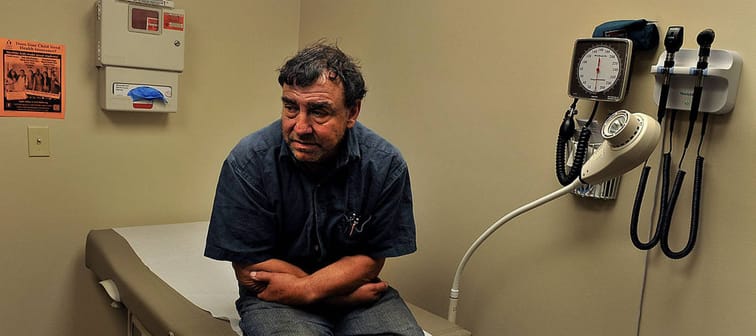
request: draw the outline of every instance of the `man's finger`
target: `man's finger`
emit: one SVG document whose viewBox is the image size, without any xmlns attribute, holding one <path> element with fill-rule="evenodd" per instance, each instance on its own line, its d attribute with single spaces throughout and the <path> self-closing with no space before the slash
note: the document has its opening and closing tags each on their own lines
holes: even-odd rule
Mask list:
<svg viewBox="0 0 756 336">
<path fill-rule="evenodd" d="M 251 278 L 252 279 L 256 281 L 261 281 L 268 282 L 270 278 L 268 272 L 260 271 L 253 271 L 249 273 L 249 274 Z"/>
</svg>

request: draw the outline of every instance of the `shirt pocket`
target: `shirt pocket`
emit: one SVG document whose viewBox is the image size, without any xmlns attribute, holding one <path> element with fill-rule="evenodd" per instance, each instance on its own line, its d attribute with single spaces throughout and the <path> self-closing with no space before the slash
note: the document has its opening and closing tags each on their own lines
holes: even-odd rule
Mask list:
<svg viewBox="0 0 756 336">
<path fill-rule="evenodd" d="M 354 211 L 350 211 L 344 214 L 341 230 L 342 235 L 345 240 L 349 242 L 352 242 L 364 240 L 369 231 L 369 228 L 373 218 L 368 215 L 361 215 Z"/>
</svg>

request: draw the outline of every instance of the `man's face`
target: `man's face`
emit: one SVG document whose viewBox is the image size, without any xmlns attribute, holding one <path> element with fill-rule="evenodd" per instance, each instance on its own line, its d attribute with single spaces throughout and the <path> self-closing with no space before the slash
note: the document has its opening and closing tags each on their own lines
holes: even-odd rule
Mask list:
<svg viewBox="0 0 756 336">
<path fill-rule="evenodd" d="M 284 84 L 282 88 L 282 132 L 285 140 L 296 159 L 302 162 L 316 163 L 326 161 L 334 156 L 347 129 L 354 126 L 360 111 L 360 104 L 359 100 L 353 108 L 347 108 L 344 103 L 343 84 L 335 83 L 322 76 L 316 82 L 307 87 L 292 86 Z"/>
</svg>

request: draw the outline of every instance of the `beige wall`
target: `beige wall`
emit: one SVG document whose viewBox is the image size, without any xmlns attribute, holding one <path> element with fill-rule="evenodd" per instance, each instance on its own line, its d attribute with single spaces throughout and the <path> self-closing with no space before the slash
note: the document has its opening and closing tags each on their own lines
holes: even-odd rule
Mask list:
<svg viewBox="0 0 756 336">
<path fill-rule="evenodd" d="M 122 311 L 110 309 L 92 274 L 83 264 L 84 243 L 87 232 L 94 228 L 207 220 L 220 165 L 228 150 L 244 135 L 278 117 L 279 105 L 275 69 L 295 51 L 298 43 L 299 1 L 268 0 L 211 2 L 198 0 L 176 0 L 176 6 L 187 11 L 185 70 L 180 79 L 179 112 L 174 114 L 103 113 L 97 106 L 96 92 L 94 0 L 26 1 L 0 2 L 0 35 L 7 38 L 26 39 L 65 44 L 67 51 L 67 99 L 65 120 L 18 118 L 0 118 L 0 270 L 0 335 L 124 335 L 125 320 Z M 48 158 L 27 158 L 26 125 L 49 126 L 52 156 Z"/>
<path fill-rule="evenodd" d="M 385 277 L 413 302 L 445 317 L 448 292 L 455 265 L 471 241 L 487 226 L 513 208 L 558 188 L 553 173 L 553 146 L 561 115 L 571 100 L 565 95 L 569 56 L 574 38 L 589 36 L 594 25 L 611 19 L 644 17 L 657 20 L 662 30 L 673 24 L 686 25 L 686 48 L 694 48 L 694 35 L 706 26 L 716 29 L 715 48 L 738 50 L 745 60 L 739 97 L 732 115 L 713 117 L 704 152 L 707 162 L 699 244 L 691 258 L 671 262 L 655 250 L 648 256 L 632 247 L 628 237 L 628 219 L 638 171 L 625 178 L 617 202 L 599 202 L 567 196 L 519 218 L 502 228 L 472 259 L 463 278 L 459 323 L 480 335 L 636 335 L 641 296 L 645 292 L 640 335 L 744 335 L 756 329 L 754 200 L 754 105 L 752 60 L 755 4 L 744 0 L 696 4 L 681 1 L 577 2 L 528 1 L 509 4 L 499 1 L 301 1 L 226 1 L 219 4 L 192 0 L 176 1 L 187 13 L 187 51 L 179 113 L 164 115 L 106 113 L 97 109 L 94 60 L 93 1 L 6 1 L 1 4 L 0 36 L 65 44 L 68 51 L 66 120 L 0 118 L 0 268 L 4 269 L 0 290 L 0 333 L 12 335 L 115 335 L 122 333 L 123 313 L 111 309 L 91 273 L 82 266 L 85 233 L 92 228 L 207 220 L 220 161 L 239 137 L 277 117 L 278 106 L 275 68 L 299 46 L 324 36 L 338 41 L 342 47 L 362 60 L 370 90 L 360 119 L 399 146 L 410 164 L 418 220 L 419 253 L 390 261 Z M 638 55 L 630 94 L 622 107 L 653 114 L 652 79 L 647 70 L 660 51 Z M 52 158 L 27 158 L 26 125 L 49 125 L 52 141 Z M 684 240 L 688 199 L 683 199 L 675 225 L 675 239 Z M 602 105 L 600 117 L 619 106 Z M 643 285 L 645 266 L 649 268 L 645 291 Z"/>
<path fill-rule="evenodd" d="M 754 116 L 754 38 L 756 5 L 746 0 L 709 2 L 639 0 L 628 2 L 574 1 L 346 1 L 302 1 L 300 45 L 324 36 L 339 41 L 341 46 L 361 59 L 370 89 L 360 119 L 401 147 L 411 167 L 419 235 L 419 253 L 390 262 L 385 276 L 410 300 L 444 317 L 454 268 L 469 244 L 491 223 L 518 206 L 558 188 L 553 169 L 556 130 L 570 101 L 566 94 L 570 51 L 576 38 L 589 36 L 596 24 L 613 19 L 645 18 L 657 20 L 663 33 L 670 24 L 686 26 L 686 48 L 696 48 L 695 35 L 708 26 L 717 32 L 714 48 L 738 50 L 745 62 L 735 111 L 729 115 L 712 117 L 704 149 L 706 170 L 699 242 L 692 256 L 678 262 L 667 259 L 656 249 L 649 254 L 647 286 L 643 289 L 646 254 L 633 248 L 629 238 L 629 217 L 638 177 L 637 169 L 623 180 L 618 201 L 606 203 L 567 196 L 504 225 L 474 256 L 462 279 L 462 294 L 458 322 L 478 335 L 637 335 L 641 293 L 645 293 L 640 335 L 745 335 L 756 331 L 756 235 L 754 203 L 756 199 Z M 655 115 L 652 76 L 647 73 L 661 51 L 637 54 L 630 93 L 622 107 Z M 687 234 L 690 197 L 681 198 L 674 225 L 675 248 L 680 249 Z M 602 118 L 620 106 L 603 104 L 598 115 Z M 591 106 L 585 103 L 581 110 L 586 116 Z M 689 185 L 694 168 L 687 166 Z"/>
</svg>

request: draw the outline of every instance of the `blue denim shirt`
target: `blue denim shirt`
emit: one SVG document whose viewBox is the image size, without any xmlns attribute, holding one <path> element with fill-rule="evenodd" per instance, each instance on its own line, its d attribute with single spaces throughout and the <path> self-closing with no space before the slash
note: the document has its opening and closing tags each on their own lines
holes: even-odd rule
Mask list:
<svg viewBox="0 0 756 336">
<path fill-rule="evenodd" d="M 230 153 L 222 166 L 215 197 L 205 249 L 205 256 L 215 259 L 247 264 L 257 263 L 273 258 L 280 259 L 298 266 L 309 274 L 345 256 L 361 254 L 376 258 L 393 257 L 411 253 L 416 250 L 415 230 L 409 174 L 406 163 L 395 147 L 359 122 L 345 133 L 345 139 L 333 167 L 325 175 L 316 177 L 309 175 L 299 166 L 282 137 L 281 124 L 280 120 L 242 139 Z"/>
</svg>

